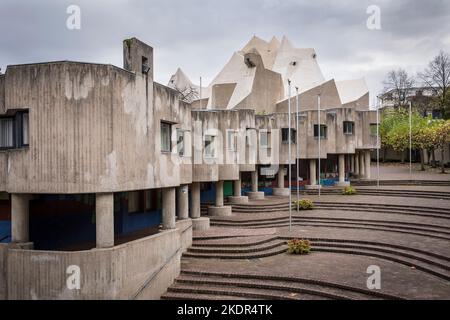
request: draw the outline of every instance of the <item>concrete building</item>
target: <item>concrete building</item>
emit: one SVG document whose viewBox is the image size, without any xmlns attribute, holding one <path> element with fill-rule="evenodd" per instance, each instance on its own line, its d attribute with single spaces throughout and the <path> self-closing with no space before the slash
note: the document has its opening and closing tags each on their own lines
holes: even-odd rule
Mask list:
<svg viewBox="0 0 450 320">
<path fill-rule="evenodd" d="M 202 95 L 183 95 L 187 88 L 197 88 L 179 69 L 166 87 L 153 81 L 153 48 L 133 37 L 123 42 L 123 67 L 66 61 L 8 66 L 5 74 L 0 77 L 0 215 L 3 225 L 0 248 L 0 299 L 141 299 L 158 298 L 179 274 L 181 253 L 192 243 L 192 229 L 203 230 L 209 228 L 209 218 L 201 214 L 201 203 L 209 203 L 208 216 L 231 215 L 230 203 L 242 203 L 252 199 L 263 199 L 265 194 L 289 195 L 287 172 L 299 168 L 303 181 L 294 181 L 293 186 L 315 188 L 325 184 L 348 185 L 350 175 L 370 179 L 370 150 L 377 148 L 373 128 L 376 124 L 375 113 L 368 110 L 368 94 L 363 81 L 338 82 L 323 80 L 313 49 L 295 49 L 287 39 L 266 42 L 255 37 L 240 52 L 236 53 Z M 299 87 L 300 112 L 295 114 L 295 95 L 291 101 L 291 127 L 300 129 L 289 132 L 287 78 Z M 317 166 L 319 136 L 321 144 L 321 168 Z M 289 136 L 294 147 L 291 159 L 287 152 Z M 300 152 L 297 158 L 295 151 L 298 143 Z M 317 103 L 319 94 L 321 103 L 319 112 Z"/>
</svg>

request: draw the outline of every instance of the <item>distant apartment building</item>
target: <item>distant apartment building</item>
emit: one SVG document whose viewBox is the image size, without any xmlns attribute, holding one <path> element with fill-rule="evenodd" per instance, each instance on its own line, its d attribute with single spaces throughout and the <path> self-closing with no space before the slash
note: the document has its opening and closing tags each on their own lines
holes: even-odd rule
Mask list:
<svg viewBox="0 0 450 320">
<path fill-rule="evenodd" d="M 9 66 L 0 79 L 0 242 L 0 299 L 157 299 L 179 274 L 181 253 L 192 244 L 192 229 L 203 230 L 209 228 L 209 216 L 231 215 L 230 204 L 246 202 L 250 199 L 262 199 L 267 195 L 289 195 L 287 173 L 299 169 L 301 178 L 291 182 L 294 188 L 318 188 L 323 185 L 349 185 L 349 176 L 370 179 L 370 152 L 377 147 L 375 112 L 369 110 L 369 93 L 363 80 L 336 81 L 323 78 L 313 49 L 296 49 L 285 37 L 280 43 L 275 37 L 270 43 L 255 37 L 240 51 L 236 52 L 224 68 L 208 87 L 202 88 L 202 95 L 190 95 L 189 99 L 182 99 L 182 92 L 189 86 L 198 89 L 180 69 L 166 87 L 153 81 L 153 48 L 135 38 L 123 41 L 123 68 L 110 65 L 63 61 Z M 76 276 L 79 286 L 70 286 L 67 279 Z M 202 215 L 201 204 L 208 205 L 207 215 Z M 292 83 L 289 101 L 288 78 Z M 288 153 L 289 142 L 292 147 L 291 158 Z M 300 107 L 296 113 L 297 99 Z"/>
</svg>

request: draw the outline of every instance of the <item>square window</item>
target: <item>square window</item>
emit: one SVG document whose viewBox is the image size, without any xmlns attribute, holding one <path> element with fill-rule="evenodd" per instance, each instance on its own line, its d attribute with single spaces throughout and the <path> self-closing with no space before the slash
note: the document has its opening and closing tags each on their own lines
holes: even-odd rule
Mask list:
<svg viewBox="0 0 450 320">
<path fill-rule="evenodd" d="M 289 128 L 282 128 L 282 143 L 289 143 Z M 291 128 L 291 143 L 296 143 L 296 130 Z"/>
<path fill-rule="evenodd" d="M 230 151 L 237 151 L 237 131 L 233 130 L 227 130 L 227 149 Z"/>
<path fill-rule="evenodd" d="M 325 125 L 320 125 L 320 138 L 322 139 L 326 139 L 327 137 L 327 126 Z M 316 123 L 314 126 L 314 137 L 317 138 L 319 134 L 318 133 L 318 129 L 319 127 Z"/>
<path fill-rule="evenodd" d="M 343 124 L 343 133 L 347 135 L 353 135 L 354 133 L 354 122 L 350 121 L 344 121 Z"/>
<path fill-rule="evenodd" d="M 375 136 L 377 136 L 378 130 L 378 126 L 375 122 L 375 124 L 371 123 L 373 124 L 370 124 L 370 135 Z"/>
<path fill-rule="evenodd" d="M 161 151 L 164 152 L 171 152 L 172 147 L 171 144 L 171 124 L 165 122 L 161 122 Z"/>
<path fill-rule="evenodd" d="M 0 148 L 14 148 L 15 146 L 15 138 L 14 134 L 15 124 L 14 118 L 0 118 Z"/>
<path fill-rule="evenodd" d="M 185 146 L 184 137 L 184 131 L 181 129 L 177 129 L 177 150 L 179 155 L 182 156 L 184 155 Z"/>
<path fill-rule="evenodd" d="M 205 138 L 204 145 L 205 153 L 205 157 L 211 158 L 215 158 L 215 136 L 211 135 L 206 135 Z"/>
<path fill-rule="evenodd" d="M 261 130 L 259 133 L 260 137 L 260 147 L 263 148 L 269 148 L 270 146 L 270 132 Z"/>
</svg>

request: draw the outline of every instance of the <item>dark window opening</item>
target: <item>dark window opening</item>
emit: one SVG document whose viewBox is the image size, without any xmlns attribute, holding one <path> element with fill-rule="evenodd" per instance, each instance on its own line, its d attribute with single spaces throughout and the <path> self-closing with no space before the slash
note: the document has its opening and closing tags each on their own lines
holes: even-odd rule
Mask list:
<svg viewBox="0 0 450 320">
<path fill-rule="evenodd" d="M 4 117 L 0 118 L 0 149 L 9 149 L 20 148 L 29 146 L 29 116 L 28 111 L 22 112 L 17 112 L 14 116 Z"/>
<path fill-rule="evenodd" d="M 148 74 L 148 73 L 150 69 L 149 63 L 148 62 L 148 58 L 143 56 L 142 59 L 142 73 L 144 74 Z"/>
<path fill-rule="evenodd" d="M 327 126 L 325 125 L 320 125 L 320 135 L 321 139 L 326 139 L 327 137 Z M 317 138 L 319 134 L 318 133 L 318 126 L 316 123 L 314 126 L 314 137 L 316 137 Z"/>
<path fill-rule="evenodd" d="M 375 122 L 375 124 L 373 123 L 371 124 L 370 125 L 370 135 L 375 136 L 377 136 L 378 130 L 378 126 Z"/>
<path fill-rule="evenodd" d="M 171 142 L 171 124 L 166 122 L 161 122 L 161 133 L 160 131 L 161 137 L 161 151 L 164 152 L 171 152 L 172 147 Z"/>
<path fill-rule="evenodd" d="M 344 121 L 343 124 L 343 133 L 349 135 L 350 135 L 354 134 L 354 122 L 350 121 Z"/>
<path fill-rule="evenodd" d="M 282 128 L 282 143 L 289 143 L 289 128 Z M 296 131 L 295 129 L 291 129 L 291 143 L 296 143 Z"/>
</svg>

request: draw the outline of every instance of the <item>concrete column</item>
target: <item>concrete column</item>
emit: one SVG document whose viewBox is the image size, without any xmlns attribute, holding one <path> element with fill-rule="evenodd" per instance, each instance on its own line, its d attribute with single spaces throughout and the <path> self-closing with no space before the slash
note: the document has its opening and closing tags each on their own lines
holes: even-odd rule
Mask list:
<svg viewBox="0 0 450 320">
<path fill-rule="evenodd" d="M 358 152 L 355 152 L 354 159 L 354 163 L 355 167 L 354 174 L 358 176 L 360 175 L 359 164 L 359 156 Z"/>
<path fill-rule="evenodd" d="M 175 188 L 165 188 L 163 189 L 162 190 L 162 225 L 164 230 L 170 229 L 174 229 L 176 227 L 175 220 Z"/>
<path fill-rule="evenodd" d="M 359 154 L 359 174 L 360 178 L 365 178 L 365 170 L 364 157 L 365 159 L 364 151 L 361 151 Z"/>
<path fill-rule="evenodd" d="M 239 180 L 236 180 L 232 183 L 234 184 L 233 187 L 234 196 L 232 196 L 228 197 L 229 202 L 234 204 L 247 203 L 248 203 L 248 196 L 242 196 L 241 183 L 241 175 L 239 172 Z"/>
<path fill-rule="evenodd" d="M 366 150 L 365 153 L 365 178 L 367 179 L 371 179 L 371 152 L 370 150 Z"/>
<path fill-rule="evenodd" d="M 341 154 L 338 157 L 338 164 L 339 178 L 339 182 L 335 184 L 338 186 L 348 186 L 350 182 L 346 181 L 345 180 L 345 155 Z"/>
<path fill-rule="evenodd" d="M 32 196 L 28 194 L 11 194 L 11 220 L 12 242 L 20 243 L 24 243 L 29 242 L 29 202 Z"/>
<path fill-rule="evenodd" d="M 97 193 L 96 196 L 96 248 L 108 248 L 114 246 L 114 197 L 113 193 Z"/>
<path fill-rule="evenodd" d="M 210 225 L 210 219 L 206 217 L 201 217 L 200 193 L 200 183 L 194 181 L 191 186 L 191 207 L 190 212 L 192 220 L 192 226 L 194 230 L 205 230 L 209 229 Z"/>
<path fill-rule="evenodd" d="M 178 212 L 178 219 L 182 220 L 184 219 L 188 219 L 189 217 L 189 198 L 188 187 L 186 186 L 181 186 L 177 188 L 177 192 Z"/>
<path fill-rule="evenodd" d="M 231 206 L 224 206 L 223 191 L 223 186 L 224 182 L 225 181 L 221 180 L 215 183 L 216 189 L 215 206 L 210 206 L 208 209 L 208 215 L 213 216 L 227 216 L 231 215 Z"/>
<path fill-rule="evenodd" d="M 191 199 L 190 210 L 191 218 L 194 219 L 200 218 L 201 214 L 200 199 L 200 183 L 196 182 L 193 182 L 191 186 Z"/>
<path fill-rule="evenodd" d="M 284 188 L 285 186 L 284 165 L 280 165 L 279 168 L 278 175 L 277 173 L 278 188 Z"/>
<path fill-rule="evenodd" d="M 309 172 L 310 172 L 309 176 L 310 180 L 310 184 L 304 187 L 307 189 L 317 189 L 321 187 L 317 184 L 317 174 L 316 169 L 317 171 L 316 164 L 316 160 L 314 159 L 310 159 L 309 162 Z"/>
<path fill-rule="evenodd" d="M 241 195 L 241 179 L 237 180 L 235 180 L 233 185 L 234 189 L 234 196 L 236 197 L 240 197 Z"/>
<path fill-rule="evenodd" d="M 350 170 L 354 175 L 355 171 L 355 156 L 353 155 L 349 155 L 350 159 Z"/>
<path fill-rule="evenodd" d="M 223 194 L 224 189 L 223 187 L 223 183 L 225 183 L 221 180 L 215 183 L 216 189 L 215 202 L 215 206 L 218 207 L 222 207 L 224 203 Z"/>
<path fill-rule="evenodd" d="M 273 188 L 273 194 L 277 196 L 289 196 L 290 189 L 289 188 L 285 188 L 284 166 L 285 165 L 279 165 L 279 170 L 277 176 L 278 187 L 277 188 Z"/>
<path fill-rule="evenodd" d="M 258 171 L 256 170 L 251 173 L 252 185 L 252 192 L 258 192 Z"/>
<path fill-rule="evenodd" d="M 260 199 L 264 199 L 264 192 L 259 192 L 258 189 L 258 170 L 256 167 L 256 170 L 252 172 L 251 173 L 252 186 L 252 190 L 251 192 L 247 192 L 248 199 L 256 200 Z"/>
</svg>

